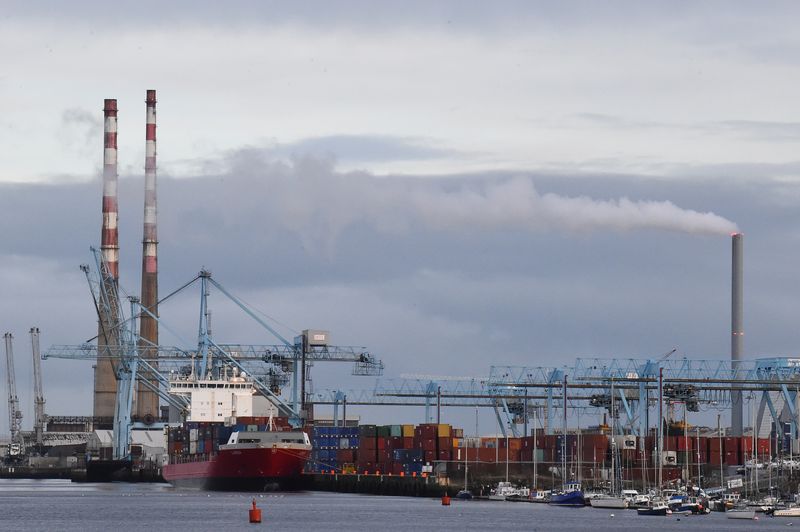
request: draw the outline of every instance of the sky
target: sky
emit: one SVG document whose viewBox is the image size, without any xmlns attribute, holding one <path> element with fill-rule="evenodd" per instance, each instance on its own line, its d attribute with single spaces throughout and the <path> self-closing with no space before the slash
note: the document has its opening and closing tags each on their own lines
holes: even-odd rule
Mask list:
<svg viewBox="0 0 800 532">
<path fill-rule="evenodd" d="M 678 356 L 721 359 L 730 351 L 730 232 L 745 233 L 745 356 L 796 355 L 799 335 L 794 313 L 800 290 L 797 285 L 800 113 L 800 39 L 794 27 L 800 7 L 791 2 L 404 2 L 190 2 L 108 3 L 4 2 L 0 22 L 0 224 L 0 327 L 15 334 L 17 384 L 28 428 L 32 415 L 29 327 L 40 327 L 43 346 L 79 343 L 93 337 L 96 318 L 79 264 L 90 261 L 89 246 L 99 245 L 103 98 L 119 99 L 121 285 L 132 294 L 139 290 L 143 185 L 145 90 L 158 90 L 159 254 L 163 295 L 203 269 L 273 319 L 287 337 L 306 327 L 329 329 L 336 344 L 366 346 L 386 364 L 386 375 L 487 376 L 491 365 L 561 366 L 579 357 L 657 357 L 675 347 Z M 88 363 L 50 359 L 43 364 L 49 413 L 89 414 L 92 371 Z M 212 294 L 214 333 L 221 342 L 271 343 L 275 340 Z M 192 339 L 198 299 L 193 293 L 164 305 L 161 318 Z M 348 378 L 346 369 L 314 367 L 315 388 L 371 389 L 373 380 Z M 398 421 L 422 421 L 417 411 Z"/>
</svg>

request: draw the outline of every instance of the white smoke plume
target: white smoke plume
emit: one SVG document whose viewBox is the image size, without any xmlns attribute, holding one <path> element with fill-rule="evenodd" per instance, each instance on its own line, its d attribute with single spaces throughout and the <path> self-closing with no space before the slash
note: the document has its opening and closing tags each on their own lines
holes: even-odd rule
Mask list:
<svg viewBox="0 0 800 532">
<path fill-rule="evenodd" d="M 251 200 L 256 201 L 266 216 L 275 215 L 279 223 L 296 232 L 310 245 L 332 245 L 340 234 L 349 227 L 361 223 L 385 233 L 402 233 L 411 228 L 457 232 L 461 231 L 519 229 L 525 230 L 581 232 L 607 230 L 622 231 L 650 229 L 697 234 L 720 235 L 738 231 L 736 224 L 714 213 L 683 209 L 668 201 L 644 201 L 625 198 L 600 200 L 584 196 L 571 197 L 537 191 L 531 179 L 523 177 L 496 179 L 461 178 L 442 178 L 438 179 L 377 177 L 364 172 L 337 173 L 329 160 L 302 158 L 287 164 L 262 161 L 258 165 L 244 164 L 232 170 L 230 179 L 248 179 Z M 230 197 L 231 204 L 241 203 L 242 198 Z"/>
</svg>

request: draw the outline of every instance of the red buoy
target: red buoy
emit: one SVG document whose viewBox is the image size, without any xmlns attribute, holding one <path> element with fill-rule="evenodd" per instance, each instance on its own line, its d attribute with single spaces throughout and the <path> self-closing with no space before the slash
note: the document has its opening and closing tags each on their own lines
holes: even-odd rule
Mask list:
<svg viewBox="0 0 800 532">
<path fill-rule="evenodd" d="M 257 508 L 255 498 L 252 501 L 252 507 L 249 511 L 249 523 L 261 523 L 261 509 Z"/>
<path fill-rule="evenodd" d="M 444 506 L 450 506 L 451 500 L 450 496 L 446 493 L 442 496 L 441 503 Z"/>
</svg>

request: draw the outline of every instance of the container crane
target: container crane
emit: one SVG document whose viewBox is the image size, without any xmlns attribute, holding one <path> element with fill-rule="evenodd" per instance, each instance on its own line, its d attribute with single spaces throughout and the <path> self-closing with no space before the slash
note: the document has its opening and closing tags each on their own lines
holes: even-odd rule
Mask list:
<svg viewBox="0 0 800 532">
<path fill-rule="evenodd" d="M 33 362 L 34 382 L 34 424 L 35 442 L 40 448 L 43 444 L 43 437 L 44 429 L 47 418 L 44 409 L 45 401 L 43 391 L 40 350 L 39 337 L 39 329 L 34 327 L 30 329 Z"/>
<path fill-rule="evenodd" d="M 12 342 L 13 338 L 12 334 L 8 332 L 4 334 L 7 369 L 8 409 L 9 415 L 9 428 L 11 436 L 11 443 L 9 446 L 9 457 L 19 456 L 23 452 L 22 445 L 23 442 L 21 432 L 22 413 L 19 408 L 19 401 L 16 390 L 13 350 Z"/>
<path fill-rule="evenodd" d="M 125 460 L 129 458 L 132 403 L 138 363 L 137 355 L 135 310 L 139 299 L 130 297 L 132 322 L 126 321 L 120 303 L 118 283 L 110 270 L 104 257 L 95 248 L 91 248 L 97 268 L 96 277 L 88 265 L 82 265 L 81 269 L 85 274 L 90 288 L 101 327 L 104 348 L 111 351 L 112 366 L 117 382 L 113 431 L 114 444 L 112 457 L 116 460 Z"/>
<path fill-rule="evenodd" d="M 51 346 L 44 354 L 43 358 L 59 358 L 81 360 L 112 358 L 118 373 L 120 360 L 136 361 L 138 372 L 133 377 L 145 385 L 154 382 L 151 389 L 167 402 L 182 409 L 187 405 L 182 398 L 168 394 L 171 374 L 194 374 L 203 377 L 216 374 L 224 366 L 234 366 L 250 375 L 257 390 L 276 405 L 280 414 L 288 417 L 297 427 L 312 417 L 311 382 L 309 367 L 315 362 L 349 362 L 353 364 L 353 375 L 380 376 L 385 366 L 364 347 L 327 345 L 327 331 L 305 330 L 291 342 L 283 337 L 259 316 L 257 312 L 213 279 L 210 272 L 203 270 L 194 278 L 159 301 L 158 305 L 198 281 L 200 285 L 200 320 L 196 347 L 190 348 L 148 344 L 149 359 L 141 356 L 134 345 L 106 342 L 101 351 L 93 344 Z M 219 344 L 212 338 L 209 323 L 208 297 L 212 286 L 217 289 L 282 343 L 277 345 Z M 112 296 L 103 298 L 102 282 L 90 275 L 88 266 L 82 266 L 89 282 L 98 312 L 114 318 L 109 322 L 117 324 L 106 329 L 118 336 L 122 330 L 136 342 L 135 328 L 116 316 L 121 316 L 121 310 L 112 311 L 117 292 L 116 283 L 110 286 Z M 180 337 L 160 318 L 139 304 L 138 310 L 131 310 L 131 316 L 148 315 L 164 329 Z M 280 397 L 283 387 L 292 380 L 291 399 L 285 400 Z M 263 371 L 265 363 L 269 367 L 264 378 L 258 373 Z M 98 266 L 102 269 L 102 261 L 97 257 Z M 158 368 L 149 362 L 158 361 Z"/>
</svg>

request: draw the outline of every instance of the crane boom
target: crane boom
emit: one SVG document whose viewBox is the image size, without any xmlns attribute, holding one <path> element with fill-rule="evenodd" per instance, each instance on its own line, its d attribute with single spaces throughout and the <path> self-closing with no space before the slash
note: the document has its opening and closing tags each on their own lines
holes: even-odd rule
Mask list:
<svg viewBox="0 0 800 532">
<path fill-rule="evenodd" d="M 39 334 L 39 329 L 33 326 L 30 330 L 33 362 L 34 382 L 34 428 L 36 444 L 40 446 L 43 444 L 43 434 L 46 421 L 46 417 L 44 409 L 45 401 L 43 393 L 42 375 L 40 349 Z"/>
<path fill-rule="evenodd" d="M 7 369 L 8 408 L 9 414 L 9 428 L 11 435 L 11 441 L 15 443 L 21 443 L 21 435 L 20 431 L 21 427 L 22 413 L 19 409 L 19 401 L 16 390 L 12 341 L 13 337 L 11 333 L 4 334 Z"/>
</svg>

